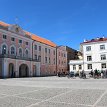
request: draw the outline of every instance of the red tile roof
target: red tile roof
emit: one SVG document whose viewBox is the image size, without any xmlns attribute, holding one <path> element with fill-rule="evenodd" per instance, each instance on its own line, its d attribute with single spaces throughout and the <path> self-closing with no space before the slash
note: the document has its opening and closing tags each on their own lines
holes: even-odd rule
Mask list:
<svg viewBox="0 0 107 107">
<path fill-rule="evenodd" d="M 45 44 L 49 45 L 53 47 L 56 47 L 56 44 L 46 39 L 45 39 L 33 34 L 32 37 L 32 39 Z"/>
<path fill-rule="evenodd" d="M 5 23 L 1 21 L 0 20 L 0 25 L 6 27 L 10 26 L 8 25 L 10 24 Z"/>
<path fill-rule="evenodd" d="M 32 39 L 39 42 L 49 45 L 53 47 L 56 47 L 56 44 L 52 42 L 51 41 L 38 36 L 26 31 L 24 31 L 26 35 L 32 36 L 31 37 Z M 10 26 L 8 25 L 10 24 L 5 23 L 1 21 L 0 20 L 0 25 L 6 27 Z"/>
<path fill-rule="evenodd" d="M 89 43 L 96 42 L 107 41 L 107 38 L 103 38 L 105 37 L 101 38 L 98 38 L 90 40 L 87 40 L 84 42 L 80 44 Z"/>
</svg>

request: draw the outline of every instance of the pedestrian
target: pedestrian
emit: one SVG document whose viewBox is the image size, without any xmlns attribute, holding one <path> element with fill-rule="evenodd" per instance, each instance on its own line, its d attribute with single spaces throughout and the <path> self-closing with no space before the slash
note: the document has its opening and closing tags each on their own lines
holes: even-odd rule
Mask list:
<svg viewBox="0 0 107 107">
<path fill-rule="evenodd" d="M 101 74 L 101 78 L 105 77 L 104 76 L 104 71 L 102 69 Z"/>
<path fill-rule="evenodd" d="M 107 70 L 106 68 L 105 74 L 105 78 L 107 78 Z"/>
<path fill-rule="evenodd" d="M 94 77 L 95 79 L 98 78 L 98 73 L 96 68 L 94 71 L 95 76 L 94 74 Z"/>
</svg>

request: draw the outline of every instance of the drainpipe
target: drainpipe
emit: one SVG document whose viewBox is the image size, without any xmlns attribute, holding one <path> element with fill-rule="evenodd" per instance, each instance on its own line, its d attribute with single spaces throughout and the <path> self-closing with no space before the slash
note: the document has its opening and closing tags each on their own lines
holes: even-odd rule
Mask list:
<svg viewBox="0 0 107 107">
<path fill-rule="evenodd" d="M 34 54 L 33 49 L 33 45 L 35 40 L 33 40 L 32 45 L 32 61 L 33 59 L 33 52 Z"/>
</svg>

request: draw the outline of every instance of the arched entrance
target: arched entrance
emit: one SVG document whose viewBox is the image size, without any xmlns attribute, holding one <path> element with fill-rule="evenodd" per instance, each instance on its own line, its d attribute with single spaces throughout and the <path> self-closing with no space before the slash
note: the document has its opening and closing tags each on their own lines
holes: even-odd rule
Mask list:
<svg viewBox="0 0 107 107">
<path fill-rule="evenodd" d="M 9 65 L 9 77 L 13 78 L 14 76 L 15 78 L 14 66 L 13 62 L 12 64 L 11 62 Z"/>
<path fill-rule="evenodd" d="M 27 65 L 26 64 L 22 64 L 21 66 L 20 64 L 19 71 L 19 77 L 28 77 L 29 75 L 29 69 Z"/>
</svg>

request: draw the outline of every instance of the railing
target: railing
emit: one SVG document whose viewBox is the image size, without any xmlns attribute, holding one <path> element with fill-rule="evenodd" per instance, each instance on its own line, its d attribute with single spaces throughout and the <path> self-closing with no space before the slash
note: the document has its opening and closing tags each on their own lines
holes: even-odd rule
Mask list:
<svg viewBox="0 0 107 107">
<path fill-rule="evenodd" d="M 32 61 L 39 62 L 39 60 L 37 59 L 33 59 L 28 57 L 20 56 L 13 55 L 7 54 L 0 54 L 0 58 L 7 58 L 16 59 L 23 60 Z"/>
</svg>

